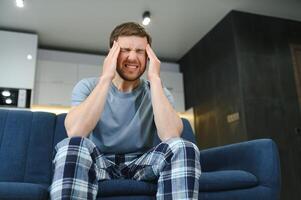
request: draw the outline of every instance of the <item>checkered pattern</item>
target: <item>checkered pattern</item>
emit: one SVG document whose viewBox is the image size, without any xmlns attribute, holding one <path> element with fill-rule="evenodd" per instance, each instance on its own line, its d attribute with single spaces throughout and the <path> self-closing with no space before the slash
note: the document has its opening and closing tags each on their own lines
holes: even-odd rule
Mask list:
<svg viewBox="0 0 301 200">
<path fill-rule="evenodd" d="M 54 160 L 54 175 L 52 184 L 50 188 L 50 193 L 51 199 L 96 199 L 98 188 L 98 181 L 109 179 L 132 179 L 140 181 L 158 181 L 158 187 L 156 197 L 160 200 L 174 199 L 179 200 L 194 199 L 198 199 L 199 178 L 201 173 L 198 148 L 192 143 L 179 138 L 173 138 L 161 143 L 149 151 L 141 155 L 130 154 L 122 155 L 102 155 L 96 147 L 88 138 L 67 138 L 59 143 L 56 147 L 56 152 Z"/>
</svg>

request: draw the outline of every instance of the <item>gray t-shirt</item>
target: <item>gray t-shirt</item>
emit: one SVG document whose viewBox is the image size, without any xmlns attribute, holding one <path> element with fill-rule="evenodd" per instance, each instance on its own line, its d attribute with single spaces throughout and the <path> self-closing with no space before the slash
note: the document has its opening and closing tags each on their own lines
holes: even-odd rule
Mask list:
<svg viewBox="0 0 301 200">
<path fill-rule="evenodd" d="M 140 79 L 140 85 L 131 92 L 121 92 L 112 84 L 110 85 L 104 109 L 100 119 L 93 131 L 88 137 L 99 147 L 101 153 L 107 154 L 142 153 L 150 149 L 153 145 L 154 138 L 157 137 L 157 131 L 156 129 L 151 101 L 150 83 L 144 79 Z M 72 106 L 78 105 L 86 99 L 96 86 L 98 84 L 99 78 L 88 78 L 80 81 L 74 88 L 72 94 Z M 170 92 L 164 87 L 164 92 L 170 103 L 174 106 L 174 101 Z"/>
</svg>

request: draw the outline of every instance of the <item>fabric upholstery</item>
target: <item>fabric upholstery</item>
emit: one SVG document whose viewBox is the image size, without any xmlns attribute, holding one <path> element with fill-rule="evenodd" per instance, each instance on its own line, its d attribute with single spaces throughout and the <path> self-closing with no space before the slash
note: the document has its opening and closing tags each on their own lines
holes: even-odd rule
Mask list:
<svg viewBox="0 0 301 200">
<path fill-rule="evenodd" d="M 0 109 L 0 199 L 48 199 L 48 194 L 47 190 L 52 178 L 52 162 L 54 146 L 63 139 L 67 137 L 66 131 L 64 125 L 66 114 L 56 115 L 50 113 Z M 260 139 L 208 149 L 200 151 L 200 157 L 202 172 L 200 180 L 199 195 L 199 199 L 205 200 L 216 199 L 225 200 L 242 199 L 246 200 L 257 199 L 271 200 L 279 199 L 281 176 L 278 152 L 276 144 L 270 139 Z M 111 180 L 99 182 L 99 189 L 98 198 L 109 200 L 148 200 L 155 199 L 155 195 L 157 188 L 157 184 L 148 182 L 140 182 L 132 180 Z M 188 121 L 183 118 L 184 129 L 182 135 L 184 139 L 195 142 L 195 137 Z M 155 139 L 154 144 L 159 143 L 159 138 Z"/>
<path fill-rule="evenodd" d="M 29 182 L 34 183 L 49 184 L 51 177 L 51 163 L 52 157 L 50 153 L 52 147 L 53 135 L 56 117 L 54 114 L 39 112 L 17 111 L 0 110 L 0 162 L 1 160 L 0 169 L 0 181 Z"/>
<path fill-rule="evenodd" d="M 151 196 L 156 194 L 157 188 L 157 184 L 149 182 L 145 182 L 133 180 L 129 180 L 123 179 L 125 180 L 108 180 L 99 182 L 99 192 L 97 196 L 100 197 L 118 196 L 123 195 L 123 196 L 136 195 L 149 195 Z"/>
<path fill-rule="evenodd" d="M 245 171 L 239 170 L 223 170 L 225 171 L 208 172 L 204 172 L 201 174 L 199 191 L 214 191 L 238 189 L 248 188 L 253 187 L 258 185 L 258 181 L 256 177 L 252 174 Z"/>
<path fill-rule="evenodd" d="M 17 182 L 0 182 L 0 199 L 3 200 L 47 200 L 49 195 L 48 194 L 48 185 L 42 184 L 25 183 Z"/>
<path fill-rule="evenodd" d="M 201 165 L 203 171 L 208 172 L 224 170 L 242 170 L 250 173 L 257 177 L 259 184 L 271 188 L 271 192 L 275 197 L 279 194 L 280 188 L 280 183 L 281 177 L 279 156 L 276 145 L 271 139 L 260 139 L 256 140 L 243 142 L 237 144 L 233 144 L 201 151 L 200 154 Z"/>
</svg>

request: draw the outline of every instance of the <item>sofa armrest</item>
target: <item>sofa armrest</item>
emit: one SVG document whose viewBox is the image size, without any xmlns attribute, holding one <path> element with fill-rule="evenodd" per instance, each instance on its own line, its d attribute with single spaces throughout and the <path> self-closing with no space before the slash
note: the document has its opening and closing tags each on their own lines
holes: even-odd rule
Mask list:
<svg viewBox="0 0 301 200">
<path fill-rule="evenodd" d="M 227 170 L 243 170 L 251 173 L 257 177 L 260 185 L 263 185 L 277 190 L 275 191 L 280 191 L 280 180 L 281 176 L 279 158 L 277 147 L 275 143 L 270 139 L 259 139 L 255 140 L 249 141 L 224 146 L 207 149 L 200 152 L 200 156 L 202 171 L 208 172 L 212 171 Z"/>
</svg>

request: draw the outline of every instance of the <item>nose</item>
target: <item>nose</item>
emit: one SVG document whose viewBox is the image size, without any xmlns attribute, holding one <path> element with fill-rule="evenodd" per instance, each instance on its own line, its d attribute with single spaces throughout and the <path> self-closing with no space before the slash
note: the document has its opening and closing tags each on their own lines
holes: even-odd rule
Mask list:
<svg viewBox="0 0 301 200">
<path fill-rule="evenodd" d="M 137 58 L 137 52 L 133 50 L 131 50 L 130 52 L 129 50 L 128 56 L 128 60 L 136 60 Z"/>
</svg>

